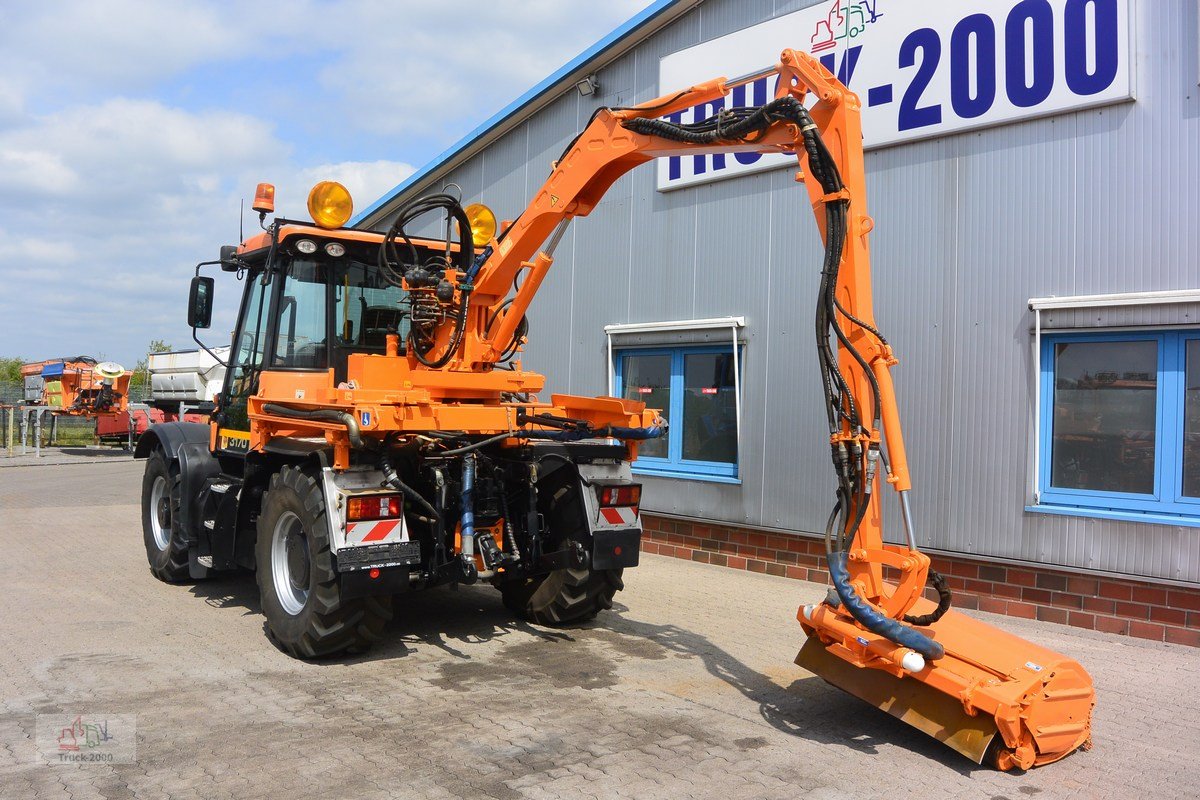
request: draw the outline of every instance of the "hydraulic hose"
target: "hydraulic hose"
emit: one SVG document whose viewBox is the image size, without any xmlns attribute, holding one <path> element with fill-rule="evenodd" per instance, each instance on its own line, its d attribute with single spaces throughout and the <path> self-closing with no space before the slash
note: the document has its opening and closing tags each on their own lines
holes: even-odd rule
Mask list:
<svg viewBox="0 0 1200 800">
<path fill-rule="evenodd" d="M 458 311 L 455 323 L 455 329 L 453 337 L 442 356 L 433 361 L 429 361 L 417 346 L 411 328 L 409 337 L 412 344 L 412 352 L 421 364 L 432 369 L 439 369 L 443 367 L 457 354 L 463 338 L 470 298 L 469 291 L 465 289 L 469 284 L 459 285 L 465 294 Z"/>
<path fill-rule="evenodd" d="M 379 467 L 384 477 L 384 483 L 400 491 L 406 496 L 427 511 L 431 519 L 440 521 L 441 515 L 427 499 L 414 489 L 401 480 L 389 454 L 385 454 L 380 458 Z"/>
<path fill-rule="evenodd" d="M 488 445 L 509 438 L 525 438 L 525 433 L 514 431 L 495 435 L 467 445 L 440 453 L 441 456 L 451 456 L 464 455 L 470 453 Z"/>
<path fill-rule="evenodd" d="M 444 353 L 437 359 L 431 361 L 418 345 L 415 335 L 410 331 L 411 351 L 420 363 L 429 369 L 440 369 L 450 362 L 458 352 L 464 336 L 473 277 L 486 259 L 486 253 L 480 260 L 476 258 L 469 220 L 458 199 L 449 194 L 439 193 L 415 199 L 401 208 L 394 222 L 385 235 L 378 256 L 379 269 L 388 281 L 397 286 L 402 286 L 405 275 L 419 260 L 418 251 L 405 230 L 405 226 L 427 213 L 440 209 L 445 211 L 449 219 L 456 221 L 461 232 L 458 252 L 455 257 L 457 270 L 467 276 L 458 286 L 462 299 L 455 318 L 453 336 Z M 402 240 L 407 248 L 412 263 L 404 264 L 396 245 L 397 238 Z"/>
<path fill-rule="evenodd" d="M 906 615 L 903 620 L 910 625 L 922 627 L 931 625 L 939 620 L 949 609 L 952 603 L 952 595 L 944 576 L 930 568 L 928 572 L 928 583 L 937 591 L 939 598 L 938 604 L 935 610 L 925 615 Z"/>
<path fill-rule="evenodd" d="M 835 436 L 843 425 L 857 438 L 879 429 L 881 409 L 881 391 L 870 365 L 841 326 L 839 315 L 886 343 L 879 331 L 841 306 L 836 293 L 847 234 L 850 199 L 829 197 L 825 203 L 827 240 L 815 318 L 818 355 L 830 433 Z M 838 482 L 837 500 L 825 532 L 830 573 L 837 593 L 846 609 L 863 627 L 934 661 L 945 653 L 941 644 L 876 610 L 856 593 L 848 577 L 846 549 L 862 524 L 870 503 L 877 451 L 863 452 L 861 446 L 854 441 L 836 445 L 833 456 Z M 800 127 L 810 175 L 828 196 L 839 195 L 845 188 L 835 161 L 811 116 L 796 97 L 786 96 L 759 107 L 724 109 L 711 118 L 687 126 L 660 119 L 637 118 L 622 123 L 633 132 L 699 145 L 731 141 L 749 141 L 778 121 L 789 121 Z M 857 365 L 869 386 L 869 398 L 856 398 L 838 362 L 831 337 Z M 928 615 L 905 618 L 912 624 L 931 624 L 944 614 L 951 600 L 943 577 L 931 571 L 929 578 L 939 593 L 939 608 Z M 570 438 L 572 431 L 562 431 L 554 437 Z M 869 419 L 863 420 L 863 411 L 869 412 Z"/>
<path fill-rule="evenodd" d="M 596 438 L 612 438 L 638 440 L 654 439 L 665 435 L 668 427 L 665 424 L 646 428 L 631 428 L 615 426 L 606 426 L 600 429 L 577 429 L 557 431 L 535 430 L 522 430 L 505 432 L 438 454 L 442 456 L 453 456 L 464 455 L 480 449 L 488 445 L 511 438 L 548 440 L 562 442 L 570 442 Z"/>
<path fill-rule="evenodd" d="M 265 403 L 262 408 L 266 413 L 299 419 L 319 420 L 340 423 L 346 426 L 348 437 L 352 446 L 359 449 L 367 446 L 361 436 L 357 421 L 351 414 L 331 409 L 323 409 L 307 410 L 291 408 L 272 403 Z"/>
<path fill-rule="evenodd" d="M 943 645 L 915 630 L 879 612 L 862 599 L 850 583 L 849 574 L 846 566 L 847 555 L 843 550 L 828 554 L 829 570 L 835 590 L 843 605 L 857 621 L 870 631 L 882 636 L 895 643 L 919 653 L 929 660 L 938 660 L 946 654 Z"/>
<path fill-rule="evenodd" d="M 609 426 L 599 429 L 584 429 L 553 431 L 536 430 L 520 434 L 523 438 L 542 439 L 560 442 L 570 442 L 596 438 L 611 438 L 637 440 L 646 440 L 662 437 L 667 431 L 667 426 L 663 424 L 644 428 L 632 428 L 613 426 Z"/>
</svg>

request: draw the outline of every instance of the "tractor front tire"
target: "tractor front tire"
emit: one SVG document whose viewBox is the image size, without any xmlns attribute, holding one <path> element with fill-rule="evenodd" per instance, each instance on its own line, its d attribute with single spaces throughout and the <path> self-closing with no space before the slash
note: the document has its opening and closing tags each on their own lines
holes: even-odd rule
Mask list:
<svg viewBox="0 0 1200 800">
<path fill-rule="evenodd" d="M 144 541 L 149 567 L 154 576 L 164 582 L 175 583 L 189 580 L 189 557 L 186 539 L 180 520 L 181 482 L 178 467 L 169 461 L 162 449 L 156 449 L 147 460 L 142 489 L 142 517 Z"/>
<path fill-rule="evenodd" d="M 621 569 L 593 570 L 590 566 L 558 569 L 548 574 L 501 584 L 500 588 L 505 606 L 524 619 L 547 626 L 558 626 L 582 623 L 593 619 L 600 611 L 610 609 L 615 593 L 624 588 Z M 590 538 L 577 481 L 567 481 L 552 492 L 547 517 L 548 532 L 558 538 L 557 551 L 582 547 L 590 553 Z"/>
<path fill-rule="evenodd" d="M 390 595 L 343 600 L 329 542 L 324 498 L 317 480 L 297 467 L 286 466 L 272 476 L 257 523 L 256 572 L 268 637 L 283 651 L 296 658 L 310 659 L 346 652 L 363 652 L 379 639 L 391 614 Z"/>
</svg>

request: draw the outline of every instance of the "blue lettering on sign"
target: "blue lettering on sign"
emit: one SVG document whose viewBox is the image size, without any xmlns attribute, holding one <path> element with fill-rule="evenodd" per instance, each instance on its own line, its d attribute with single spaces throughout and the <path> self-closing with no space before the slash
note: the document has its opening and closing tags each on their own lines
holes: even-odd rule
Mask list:
<svg viewBox="0 0 1200 800">
<path fill-rule="evenodd" d="M 854 70 L 857 65 L 863 48 L 860 44 L 849 48 L 843 56 L 840 65 L 835 64 L 835 54 L 827 54 L 820 57 L 821 64 L 832 73 L 836 74 L 840 82 L 850 87 L 853 76 Z"/>
<path fill-rule="evenodd" d="M 1053 11 L 1047 0 L 1022 0 L 1012 10 L 1008 16 L 1005 27 L 1006 53 L 1006 86 L 1009 100 L 1017 107 L 1033 107 L 1044 101 L 1050 94 L 1054 81 L 1054 30 Z M 1028 46 L 1026 29 L 1032 32 L 1032 75 L 1026 75 Z"/>
<path fill-rule="evenodd" d="M 964 121 L 986 120 L 991 113 L 997 122 L 1014 119 L 1015 109 L 1065 109 L 1073 107 L 1069 97 L 1090 98 L 1111 91 L 1122 69 L 1123 0 L 1011 0 L 1007 13 L 966 13 L 952 26 L 939 20 L 936 27 L 918 27 L 900 39 L 894 80 L 864 89 L 867 107 L 881 110 L 896 102 L 896 127 L 883 141 L 897 141 L 894 134 L 943 126 L 948 130 L 961 129 Z M 873 41 L 866 32 L 882 17 L 878 0 L 832 0 L 823 10 L 808 43 L 810 52 L 843 83 L 853 89 L 856 70 L 862 61 L 864 44 Z M 724 154 L 668 157 L 667 185 L 701 176 L 710 177 L 761 162 L 763 153 Z M 666 116 L 674 123 L 695 123 L 710 119 L 727 107 L 763 106 L 775 92 L 773 76 L 733 88 L 730 96 Z M 889 74 L 876 59 L 868 71 L 875 79 Z"/>
<path fill-rule="evenodd" d="M 940 123 L 942 119 L 941 104 L 935 104 L 922 107 L 918 105 L 936 70 L 941 56 L 941 43 L 937 32 L 930 28 L 922 28 L 910 34 L 901 45 L 899 57 L 899 67 L 906 68 L 918 64 L 917 52 L 922 54 L 916 74 L 901 101 L 899 115 L 899 130 L 903 131 Z"/>
<path fill-rule="evenodd" d="M 983 115 L 992 107 L 996 94 L 996 70 L 995 57 L 996 37 L 995 26 L 990 16 L 983 14 L 973 14 L 961 20 L 953 30 L 951 41 L 951 101 L 953 110 L 962 118 L 975 118 Z M 974 59 L 976 85 L 973 96 L 970 85 L 972 47 Z"/>
<path fill-rule="evenodd" d="M 1065 9 L 1065 51 L 1066 83 L 1073 93 L 1084 96 L 1097 94 L 1107 89 L 1116 78 L 1118 66 L 1119 38 L 1117 0 L 1068 0 Z M 1094 35 L 1095 70 L 1089 74 L 1087 68 L 1087 38 L 1090 27 Z M 1087 14 L 1090 6 L 1094 15 L 1094 25 L 1088 25 Z"/>
</svg>

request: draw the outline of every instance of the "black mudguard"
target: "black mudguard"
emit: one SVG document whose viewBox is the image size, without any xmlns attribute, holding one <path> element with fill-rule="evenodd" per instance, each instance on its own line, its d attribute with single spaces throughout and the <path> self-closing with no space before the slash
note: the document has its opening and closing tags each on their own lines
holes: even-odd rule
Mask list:
<svg viewBox="0 0 1200 800">
<path fill-rule="evenodd" d="M 176 459 L 179 448 L 188 443 L 204 443 L 206 450 L 210 437 L 210 425 L 203 423 L 181 422 L 166 422 L 150 426 L 139 438 L 133 456 L 138 459 L 148 458 L 156 448 L 161 447 L 170 461 Z"/>
<path fill-rule="evenodd" d="M 635 567 L 639 565 L 641 529 L 628 529 L 626 530 L 603 530 L 594 532 L 591 560 L 593 570 L 611 570 Z"/>
</svg>

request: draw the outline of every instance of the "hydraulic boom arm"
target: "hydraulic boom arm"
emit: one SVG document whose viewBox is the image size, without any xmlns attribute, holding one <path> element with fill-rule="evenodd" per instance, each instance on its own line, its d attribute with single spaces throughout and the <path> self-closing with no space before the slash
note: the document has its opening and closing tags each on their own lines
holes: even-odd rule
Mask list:
<svg viewBox="0 0 1200 800">
<path fill-rule="evenodd" d="M 657 157 L 722 152 L 794 153 L 825 245 L 815 331 L 838 494 L 824 535 L 833 590 L 824 603 L 804 607 L 798 615 L 809 639 L 797 660 L 831 682 L 936 737 L 979 762 L 987 759 L 1004 769 L 1051 763 L 1089 742 L 1093 694 L 1089 675 L 1075 662 L 949 610 L 951 594 L 916 544 L 908 498 L 911 483 L 890 371 L 896 360 L 873 317 L 868 238 L 874 224 L 867 211 L 859 99 L 811 56 L 786 49 L 775 68 L 733 81 L 718 79 L 629 108 L 601 108 L 567 148 L 522 215 L 475 259 L 457 290 L 472 299 L 464 327 L 441 326 L 430 352 L 441 350 L 450 370 L 487 371 L 519 345 L 522 319 L 553 261 L 553 252 L 571 219 L 589 214 L 610 186 L 624 173 Z M 713 118 L 687 125 L 664 121 L 670 114 L 724 98 L 733 88 L 773 74 L 778 78 L 774 99 L 761 107 L 724 109 Z M 879 492 L 883 479 L 898 492 L 906 536 L 904 546 L 884 544 Z M 940 596 L 936 604 L 921 597 L 928 578 Z"/>
<path fill-rule="evenodd" d="M 827 250 L 818 335 L 834 459 L 844 479 L 839 549 L 867 557 L 850 559 L 848 578 L 859 583 L 864 596 L 877 599 L 885 618 L 900 619 L 921 594 L 929 564 L 909 534 L 909 549 L 901 558 L 883 549 L 879 506 L 874 490 L 882 436 L 886 436 L 888 480 L 903 494 L 911 485 L 889 369 L 896 362 L 886 342 L 876 332 L 872 310 L 867 235 L 874 225 L 865 208 L 865 180 L 858 99 L 811 56 L 787 49 L 774 69 L 732 81 L 718 79 L 629 108 L 599 108 L 587 127 L 569 145 L 522 215 L 491 247 L 474 278 L 474 300 L 480 314 L 495 314 L 521 270 L 529 271 L 512 300 L 481 338 L 478 361 L 494 362 L 508 346 L 552 262 L 553 251 L 571 218 L 588 215 L 611 185 L 624 173 L 657 157 L 720 152 L 795 153 L 799 163 L 797 179 L 806 185 Z M 726 97 L 734 88 L 773 73 L 777 76 L 776 100 L 756 109 L 732 109 L 692 128 L 665 123 L 662 116 Z M 869 608 L 863 613 L 932 657 L 939 648 L 911 630 L 896 630 Z M 885 598 L 880 566 L 885 562 L 901 569 L 900 587 Z"/>
</svg>

